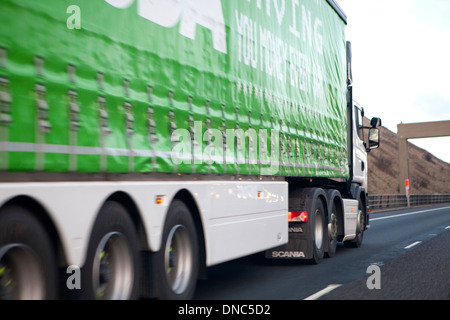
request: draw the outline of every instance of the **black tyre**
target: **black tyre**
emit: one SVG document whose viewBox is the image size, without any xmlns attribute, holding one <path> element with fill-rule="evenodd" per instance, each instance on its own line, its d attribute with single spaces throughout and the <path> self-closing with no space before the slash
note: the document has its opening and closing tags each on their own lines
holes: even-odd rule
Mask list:
<svg viewBox="0 0 450 320">
<path fill-rule="evenodd" d="M 164 227 L 161 249 L 155 256 L 155 264 L 156 280 L 158 292 L 158 298 L 167 300 L 190 299 L 193 297 L 197 281 L 199 269 L 199 253 L 198 238 L 196 232 L 195 224 L 188 208 L 181 200 L 174 200 L 169 209 Z"/>
<path fill-rule="evenodd" d="M 51 241 L 46 231 L 38 219 L 29 211 L 18 206 L 7 206 L 0 210 L 0 300 L 8 299 L 21 299 L 30 300 L 53 299 L 57 298 L 57 271 L 55 255 Z"/>
<path fill-rule="evenodd" d="M 139 294 L 139 285 L 141 280 L 140 271 L 139 244 L 136 229 L 126 209 L 119 203 L 112 201 L 107 201 L 100 211 L 92 232 L 90 239 L 86 262 L 81 272 L 82 285 L 81 286 L 82 298 L 92 300 L 129 300 L 138 298 Z"/>
<path fill-rule="evenodd" d="M 325 217 L 326 215 L 323 204 L 320 198 L 316 197 L 310 216 L 308 219 L 310 230 L 312 237 L 311 237 L 313 252 L 313 258 L 309 261 L 315 264 L 319 264 L 323 260 L 325 247 L 325 242 L 327 239 L 327 228 L 326 221 Z"/>
</svg>

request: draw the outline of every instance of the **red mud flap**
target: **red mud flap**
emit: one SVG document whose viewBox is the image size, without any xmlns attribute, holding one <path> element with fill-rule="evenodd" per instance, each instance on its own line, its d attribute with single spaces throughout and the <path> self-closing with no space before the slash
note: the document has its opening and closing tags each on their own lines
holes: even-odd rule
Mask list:
<svg viewBox="0 0 450 320">
<path fill-rule="evenodd" d="M 308 241 L 307 223 L 289 223 L 289 240 L 287 244 L 266 251 L 264 256 L 268 259 L 311 259 L 313 256 L 313 250 L 311 245 L 308 244 L 312 241 Z"/>
</svg>

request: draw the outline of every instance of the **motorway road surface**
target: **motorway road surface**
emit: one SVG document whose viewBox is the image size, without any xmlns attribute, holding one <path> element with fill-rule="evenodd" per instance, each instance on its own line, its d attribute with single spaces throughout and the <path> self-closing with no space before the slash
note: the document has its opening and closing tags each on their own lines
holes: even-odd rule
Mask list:
<svg viewBox="0 0 450 320">
<path fill-rule="evenodd" d="M 262 254 L 258 254 L 211 267 L 208 271 L 208 279 L 198 281 L 195 299 L 200 300 L 287 300 L 322 299 L 421 299 L 450 300 L 450 206 L 446 206 L 419 208 L 371 214 L 370 229 L 365 232 L 363 244 L 360 248 L 345 248 L 339 243 L 335 257 L 323 260 L 320 265 L 312 265 L 299 261 L 266 260 Z M 368 289 L 367 282 L 376 283 L 374 279 L 375 273 L 367 270 L 372 265 L 379 266 L 380 289 Z"/>
</svg>

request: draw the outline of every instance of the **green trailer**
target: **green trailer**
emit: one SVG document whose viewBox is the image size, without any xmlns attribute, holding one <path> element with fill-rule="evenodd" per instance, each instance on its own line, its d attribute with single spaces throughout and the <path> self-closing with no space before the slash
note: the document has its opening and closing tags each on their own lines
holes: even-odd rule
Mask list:
<svg viewBox="0 0 450 320">
<path fill-rule="evenodd" d="M 165 17 L 155 16 L 152 11 L 174 5 L 145 1 L 100 1 L 84 0 L 6 1 L 1 3 L 0 56 L 1 114 L 0 169 L 9 172 L 80 173 L 162 173 L 299 176 L 318 177 L 348 177 L 345 27 L 345 22 L 328 3 L 321 1 L 190 1 L 178 5 Z"/>
</svg>

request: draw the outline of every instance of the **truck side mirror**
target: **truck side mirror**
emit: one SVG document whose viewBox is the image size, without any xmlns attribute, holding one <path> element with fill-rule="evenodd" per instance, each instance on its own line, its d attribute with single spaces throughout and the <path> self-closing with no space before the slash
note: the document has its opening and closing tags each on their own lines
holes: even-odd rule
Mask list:
<svg viewBox="0 0 450 320">
<path fill-rule="evenodd" d="M 380 132 L 378 128 L 371 128 L 369 131 L 369 147 L 367 148 L 367 152 L 370 152 L 370 150 L 379 148 L 380 140 Z"/>
<path fill-rule="evenodd" d="M 381 123 L 381 119 L 376 117 L 375 117 L 371 119 L 371 124 L 372 128 L 375 128 L 382 125 Z"/>
</svg>

